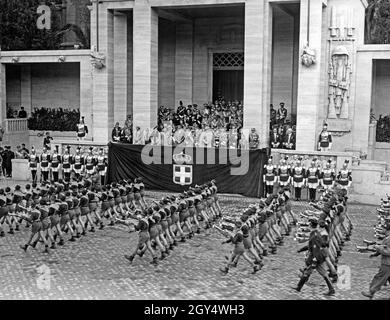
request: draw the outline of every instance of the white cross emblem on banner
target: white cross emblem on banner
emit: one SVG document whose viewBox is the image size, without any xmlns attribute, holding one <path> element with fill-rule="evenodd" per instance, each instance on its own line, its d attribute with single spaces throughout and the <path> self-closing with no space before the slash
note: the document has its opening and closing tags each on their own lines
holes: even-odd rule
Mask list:
<svg viewBox="0 0 390 320">
<path fill-rule="evenodd" d="M 186 185 L 191 185 L 192 183 L 192 166 L 190 165 L 174 165 L 173 168 L 173 181 L 175 184 Z"/>
</svg>

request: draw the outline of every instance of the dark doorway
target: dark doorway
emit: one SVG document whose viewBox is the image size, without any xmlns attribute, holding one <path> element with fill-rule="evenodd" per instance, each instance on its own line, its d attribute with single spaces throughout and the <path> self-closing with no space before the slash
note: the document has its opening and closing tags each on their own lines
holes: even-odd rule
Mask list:
<svg viewBox="0 0 390 320">
<path fill-rule="evenodd" d="M 226 101 L 231 101 L 236 100 L 241 101 L 243 100 L 244 78 L 244 70 L 213 70 L 213 101 L 217 100 L 220 95 L 225 98 Z"/>
</svg>

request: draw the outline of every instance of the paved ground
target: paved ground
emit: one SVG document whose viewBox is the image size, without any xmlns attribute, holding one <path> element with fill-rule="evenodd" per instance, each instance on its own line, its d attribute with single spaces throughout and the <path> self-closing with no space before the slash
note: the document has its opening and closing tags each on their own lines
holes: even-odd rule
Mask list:
<svg viewBox="0 0 390 320">
<path fill-rule="evenodd" d="M 298 282 L 298 269 L 304 265 L 303 255 L 295 253 L 299 245 L 294 241 L 292 236 L 286 239 L 284 246 L 279 248 L 278 253 L 265 258 L 265 267 L 255 275 L 250 274 L 250 266 L 244 261 L 240 261 L 239 266 L 226 275 L 222 275 L 218 270 L 225 262 L 224 256 L 229 253 L 230 245 L 222 245 L 223 237 L 214 230 L 196 236 L 196 238 L 179 245 L 170 256 L 157 267 L 148 264 L 152 257 L 148 255 L 141 259 L 136 258 L 132 266 L 122 257 L 136 246 L 136 234 L 130 234 L 121 226 L 109 227 L 95 233 L 91 233 L 74 243 L 68 242 L 64 246 L 52 251 L 50 255 L 42 253 L 42 248 L 30 249 L 25 254 L 18 246 L 24 243 L 29 235 L 26 229 L 12 236 L 7 234 L 6 238 L 0 238 L 0 299 L 335 299 L 362 299 L 360 291 L 366 289 L 380 262 L 378 258 L 370 259 L 364 254 L 358 254 L 355 249 L 355 244 L 360 243 L 363 238 L 371 239 L 376 216 L 374 207 L 353 205 L 349 208 L 355 227 L 352 239 L 345 247 L 340 263 L 351 269 L 351 288 L 344 290 L 341 285 L 335 297 L 329 298 L 323 295 L 327 289 L 325 284 L 319 276 L 315 273 L 300 295 L 289 288 Z M 221 196 L 221 203 L 225 213 L 246 208 L 254 199 Z M 376 299 L 390 299 L 390 287 L 377 294 Z M 42 281 L 43 276 L 38 273 L 46 266 L 50 273 L 49 282 Z M 294 203 L 294 210 L 299 211 L 308 204 Z M 148 193 L 152 197 L 161 197 L 162 193 Z M 51 287 L 45 289 L 45 283 Z"/>
</svg>

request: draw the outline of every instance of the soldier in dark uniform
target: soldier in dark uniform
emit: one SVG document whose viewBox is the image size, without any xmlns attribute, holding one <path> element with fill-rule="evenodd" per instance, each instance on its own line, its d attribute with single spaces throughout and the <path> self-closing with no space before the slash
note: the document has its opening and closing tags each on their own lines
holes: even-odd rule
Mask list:
<svg viewBox="0 0 390 320">
<path fill-rule="evenodd" d="M 390 279 L 390 217 L 387 217 L 385 221 L 386 235 L 385 239 L 383 240 L 381 245 L 375 245 L 375 250 L 376 248 L 378 254 L 381 255 L 381 265 L 378 273 L 374 277 L 370 284 L 369 291 L 367 292 L 362 292 L 363 295 L 371 299 L 374 297 L 375 293 L 379 291 L 383 285 L 385 285 Z"/>
<path fill-rule="evenodd" d="M 315 161 L 313 160 L 311 163 L 311 167 L 306 170 L 306 181 L 309 191 L 309 200 L 313 202 L 316 200 L 316 191 L 319 185 L 320 173 Z"/>
<path fill-rule="evenodd" d="M 122 134 L 122 130 L 119 125 L 119 122 L 116 122 L 115 126 L 112 131 L 112 141 L 116 142 L 120 142 Z"/>
<path fill-rule="evenodd" d="M 31 172 L 32 178 L 32 182 L 36 184 L 38 166 L 39 160 L 39 156 L 37 155 L 34 147 L 31 148 L 31 153 L 29 156 L 29 167 Z"/>
<path fill-rule="evenodd" d="M 53 177 L 54 182 L 58 182 L 59 178 L 59 174 L 61 162 L 61 156 L 58 151 L 59 149 L 58 144 L 57 146 L 56 144 L 55 149 L 51 157 L 50 166 L 52 171 Z"/>
<path fill-rule="evenodd" d="M 322 151 L 328 151 L 331 149 L 332 143 L 332 137 L 331 133 L 327 131 L 328 126 L 329 125 L 325 124 L 323 125 L 323 129 L 319 136 L 318 147 L 319 150 Z"/>
<path fill-rule="evenodd" d="M 49 173 L 50 167 L 49 169 L 49 164 L 51 160 L 50 154 L 48 153 L 46 148 L 44 146 L 42 154 L 40 156 L 41 177 L 41 180 L 45 182 L 47 182 L 49 179 Z"/>
<path fill-rule="evenodd" d="M 73 160 L 71 155 L 70 152 L 70 146 L 67 146 L 61 160 L 62 164 L 62 173 L 65 181 L 68 182 L 70 181 L 71 172 L 71 168 Z"/>
<path fill-rule="evenodd" d="M 327 285 L 329 290 L 327 295 L 335 295 L 335 290 L 329 277 L 327 272 L 326 265 L 325 257 L 323 251 L 323 249 L 327 247 L 327 244 L 324 240 L 318 228 L 318 221 L 312 218 L 310 221 L 310 225 L 311 231 L 309 238 L 308 245 L 298 250 L 298 253 L 308 251 L 306 259 L 306 267 L 300 280 L 297 287 L 292 288 L 299 292 L 300 292 L 305 283 L 308 281 L 313 271 L 317 270 L 319 274 L 323 277 Z"/>
<path fill-rule="evenodd" d="M 278 109 L 277 114 L 278 121 L 280 125 L 284 125 L 285 122 L 287 118 L 287 109 L 285 107 L 285 103 L 283 102 L 280 103 L 280 108 Z"/>
</svg>

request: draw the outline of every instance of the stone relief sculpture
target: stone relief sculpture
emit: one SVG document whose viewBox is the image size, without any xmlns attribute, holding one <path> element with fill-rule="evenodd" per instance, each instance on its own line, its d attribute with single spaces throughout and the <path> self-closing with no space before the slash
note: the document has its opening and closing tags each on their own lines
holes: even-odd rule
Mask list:
<svg viewBox="0 0 390 320">
<path fill-rule="evenodd" d="M 303 52 L 301 56 L 301 61 L 304 66 L 309 67 L 314 64 L 316 63 L 316 53 L 314 49 L 312 49 L 307 45 L 305 45 L 304 49 L 303 47 Z"/>
<path fill-rule="evenodd" d="M 90 57 L 91 55 L 91 64 L 97 69 L 101 69 L 105 67 L 105 59 L 106 59 L 105 55 L 101 53 L 96 50 L 96 46 L 91 49 Z"/>
<path fill-rule="evenodd" d="M 350 56 L 346 47 L 341 45 L 336 47 L 332 52 L 329 68 L 329 103 L 328 118 L 335 118 L 347 119 L 348 115 L 350 92 L 352 68 Z"/>
</svg>

